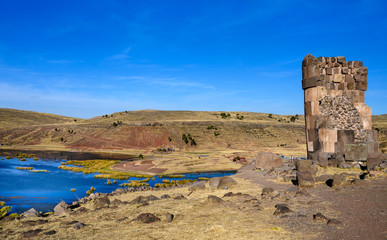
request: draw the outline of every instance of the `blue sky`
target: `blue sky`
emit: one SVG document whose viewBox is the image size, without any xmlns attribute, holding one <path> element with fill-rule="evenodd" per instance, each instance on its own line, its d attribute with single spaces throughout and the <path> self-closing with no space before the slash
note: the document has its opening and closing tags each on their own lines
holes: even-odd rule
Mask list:
<svg viewBox="0 0 387 240">
<path fill-rule="evenodd" d="M 120 111 L 145 109 L 223 111 L 245 111 L 281 114 L 303 114 L 303 91 L 301 87 L 301 63 L 304 56 L 309 53 L 317 56 L 346 56 L 347 60 L 361 60 L 369 69 L 366 103 L 373 108 L 373 114 L 386 114 L 387 90 L 387 2 L 382 0 L 350 1 L 225 1 L 15 1 L 0 1 L 0 107 L 37 111 L 86 118 Z"/>
</svg>

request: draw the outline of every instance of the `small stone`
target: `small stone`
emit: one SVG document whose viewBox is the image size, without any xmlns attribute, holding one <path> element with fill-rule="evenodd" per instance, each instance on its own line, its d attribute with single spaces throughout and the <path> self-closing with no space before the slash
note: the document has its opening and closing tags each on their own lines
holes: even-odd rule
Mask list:
<svg viewBox="0 0 387 240">
<path fill-rule="evenodd" d="M 54 230 L 50 230 L 52 231 L 48 231 L 43 234 L 47 235 L 52 235 L 56 234 L 56 231 Z"/>
<path fill-rule="evenodd" d="M 171 197 L 167 194 L 162 195 L 160 198 L 162 199 L 166 199 Z"/>
<path fill-rule="evenodd" d="M 262 196 L 266 196 L 271 195 L 274 191 L 274 189 L 270 187 L 266 187 L 262 189 L 262 193 L 261 194 Z"/>
<path fill-rule="evenodd" d="M 313 215 L 313 219 L 319 221 L 328 221 L 329 219 L 322 214 L 320 213 L 315 213 L 317 214 Z"/>
<path fill-rule="evenodd" d="M 139 215 L 132 221 L 139 221 L 143 223 L 151 223 L 155 222 L 160 221 L 160 218 L 157 217 L 151 213 L 143 213 Z"/>
<path fill-rule="evenodd" d="M 175 195 L 177 196 L 174 197 L 175 200 L 178 200 L 187 199 L 184 197 L 185 196 L 179 193 Z"/>
<path fill-rule="evenodd" d="M 102 198 L 98 198 L 94 201 L 93 205 L 93 209 L 101 208 L 104 207 L 108 207 L 110 205 L 110 201 L 108 197 L 100 197 Z"/>
<path fill-rule="evenodd" d="M 329 219 L 327 223 L 329 225 L 336 225 L 341 224 L 341 221 L 334 219 Z"/>
<path fill-rule="evenodd" d="M 128 217 L 124 217 L 117 220 L 119 222 L 124 221 L 128 219 Z"/>
<path fill-rule="evenodd" d="M 222 199 L 218 197 L 213 195 L 209 195 L 207 199 L 207 203 L 211 205 L 223 204 L 224 203 L 224 199 L 223 201 Z"/>
<path fill-rule="evenodd" d="M 86 225 L 80 222 L 78 222 L 72 227 L 76 230 L 78 230 L 84 227 Z"/>
<path fill-rule="evenodd" d="M 110 204 L 112 206 L 118 206 L 124 204 L 121 200 L 117 199 L 113 200 Z"/>
<path fill-rule="evenodd" d="M 88 210 L 84 207 L 82 207 L 77 210 L 70 213 L 70 215 L 77 215 L 82 214 L 88 212 Z"/>
<path fill-rule="evenodd" d="M 166 213 L 165 215 L 166 219 L 166 222 L 172 222 L 174 218 L 174 215 L 170 213 Z"/>
<path fill-rule="evenodd" d="M 206 188 L 206 186 L 204 182 L 198 181 L 200 182 L 196 182 L 191 185 L 188 190 L 190 191 L 205 190 Z"/>
<path fill-rule="evenodd" d="M 36 235 L 40 235 L 38 234 L 44 230 L 40 229 L 36 229 L 34 230 L 30 230 L 26 232 L 23 233 L 23 237 L 26 238 L 32 238 L 38 236 Z"/>
<path fill-rule="evenodd" d="M 33 208 L 31 208 L 31 209 L 23 213 L 22 214 L 23 217 L 41 217 L 41 214 L 38 212 Z"/>
<path fill-rule="evenodd" d="M 281 215 L 289 212 L 293 212 L 294 211 L 290 210 L 287 204 L 279 204 L 275 205 L 276 210 L 275 211 L 273 214 L 274 215 Z"/>
</svg>

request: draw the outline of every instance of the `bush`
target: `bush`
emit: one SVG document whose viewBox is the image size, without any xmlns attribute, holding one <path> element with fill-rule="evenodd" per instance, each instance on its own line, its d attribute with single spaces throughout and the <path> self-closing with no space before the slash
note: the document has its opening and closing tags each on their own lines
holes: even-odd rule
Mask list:
<svg viewBox="0 0 387 240">
<path fill-rule="evenodd" d="M 139 154 L 138 158 L 140 159 L 144 159 L 144 158 L 143 154 Z"/>
<path fill-rule="evenodd" d="M 224 119 L 226 119 L 231 116 L 229 113 L 220 113 L 220 116 Z"/>
<path fill-rule="evenodd" d="M 193 138 L 191 141 L 191 146 L 196 146 L 197 145 L 195 140 Z"/>
</svg>

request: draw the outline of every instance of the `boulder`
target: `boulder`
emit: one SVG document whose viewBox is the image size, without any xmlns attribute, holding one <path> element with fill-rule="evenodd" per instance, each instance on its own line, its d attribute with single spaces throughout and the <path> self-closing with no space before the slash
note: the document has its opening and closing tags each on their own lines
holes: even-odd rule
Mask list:
<svg viewBox="0 0 387 240">
<path fill-rule="evenodd" d="M 211 205 L 214 205 L 223 204 L 225 201 L 218 197 L 213 195 L 209 195 L 207 199 L 207 203 Z"/>
<path fill-rule="evenodd" d="M 256 168 L 264 169 L 269 170 L 267 169 L 277 168 L 281 166 L 282 162 L 282 158 L 278 155 L 271 153 L 262 152 L 258 152 L 258 154 L 256 158 Z"/>
<path fill-rule="evenodd" d="M 70 212 L 70 208 L 69 207 L 65 202 L 66 201 L 61 201 L 54 209 L 54 214 L 57 216 L 62 215 L 66 213 Z"/>
<path fill-rule="evenodd" d="M 76 230 L 78 230 L 84 227 L 86 225 L 80 222 L 76 222 L 78 223 L 74 223 L 76 224 L 72 227 Z"/>
<path fill-rule="evenodd" d="M 369 153 L 367 160 L 367 169 L 370 170 L 374 170 L 378 165 L 382 163 L 383 154 L 379 152 Z"/>
<path fill-rule="evenodd" d="M 196 182 L 191 185 L 188 190 L 191 191 L 203 190 L 206 189 L 206 186 L 204 182 L 200 181 L 198 182 Z"/>
<path fill-rule="evenodd" d="M 132 221 L 138 221 L 144 223 L 151 223 L 155 222 L 160 221 L 160 218 L 157 217 L 151 213 L 143 213 L 139 215 Z"/>
<path fill-rule="evenodd" d="M 113 200 L 110 204 L 112 206 L 118 206 L 124 204 L 121 200 L 117 199 Z"/>
<path fill-rule="evenodd" d="M 296 163 L 297 174 L 296 172 L 297 180 L 297 182 L 300 187 L 313 187 L 314 185 L 314 175 L 316 172 L 315 167 L 312 160 L 297 160 Z"/>
<path fill-rule="evenodd" d="M 270 187 L 266 187 L 262 189 L 262 193 L 261 194 L 262 196 L 266 196 L 271 195 L 274 191 L 274 189 Z"/>
<path fill-rule="evenodd" d="M 209 182 L 209 187 L 212 188 L 217 188 L 219 184 L 221 177 L 214 177 L 210 179 Z"/>
<path fill-rule="evenodd" d="M 332 183 L 332 187 L 338 187 L 346 184 L 347 182 L 347 178 L 345 174 L 334 174 L 333 177 Z"/>
<path fill-rule="evenodd" d="M 31 208 L 31 209 L 23 213 L 22 214 L 23 217 L 41 217 L 41 214 L 38 212 L 33 208 Z"/>
<path fill-rule="evenodd" d="M 274 213 L 272 214 L 275 215 L 281 215 L 289 212 L 293 212 L 294 211 L 290 210 L 287 204 L 276 204 L 275 207 L 276 209 Z"/>
<path fill-rule="evenodd" d="M 329 219 L 327 223 L 327 225 L 337 225 L 341 224 L 341 221 L 334 219 Z"/>
<path fill-rule="evenodd" d="M 238 184 L 237 183 L 233 178 L 232 178 L 228 176 L 225 176 L 220 178 L 219 183 L 217 187 L 219 189 L 226 189 L 226 188 L 228 189 Z"/>
<path fill-rule="evenodd" d="M 100 197 L 102 198 L 97 198 L 93 203 L 93 208 L 95 209 L 104 207 L 108 207 L 110 205 L 110 201 L 108 197 Z"/>
</svg>

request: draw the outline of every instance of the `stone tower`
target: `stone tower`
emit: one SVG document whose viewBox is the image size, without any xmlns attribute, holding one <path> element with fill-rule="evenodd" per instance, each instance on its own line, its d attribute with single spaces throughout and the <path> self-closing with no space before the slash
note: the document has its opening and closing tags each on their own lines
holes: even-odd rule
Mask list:
<svg viewBox="0 0 387 240">
<path fill-rule="evenodd" d="M 377 132 L 372 129 L 372 109 L 364 103 L 365 92 L 367 89 L 367 80 L 368 68 L 363 66 L 362 61 L 346 61 L 345 57 L 321 57 L 317 58 L 309 54 L 304 59 L 302 63 L 302 87 L 304 90 L 305 118 L 307 147 L 308 159 L 317 160 L 321 166 L 326 166 L 329 161 L 336 162 L 347 160 L 348 161 L 366 161 L 370 155 L 378 152 Z"/>
</svg>

